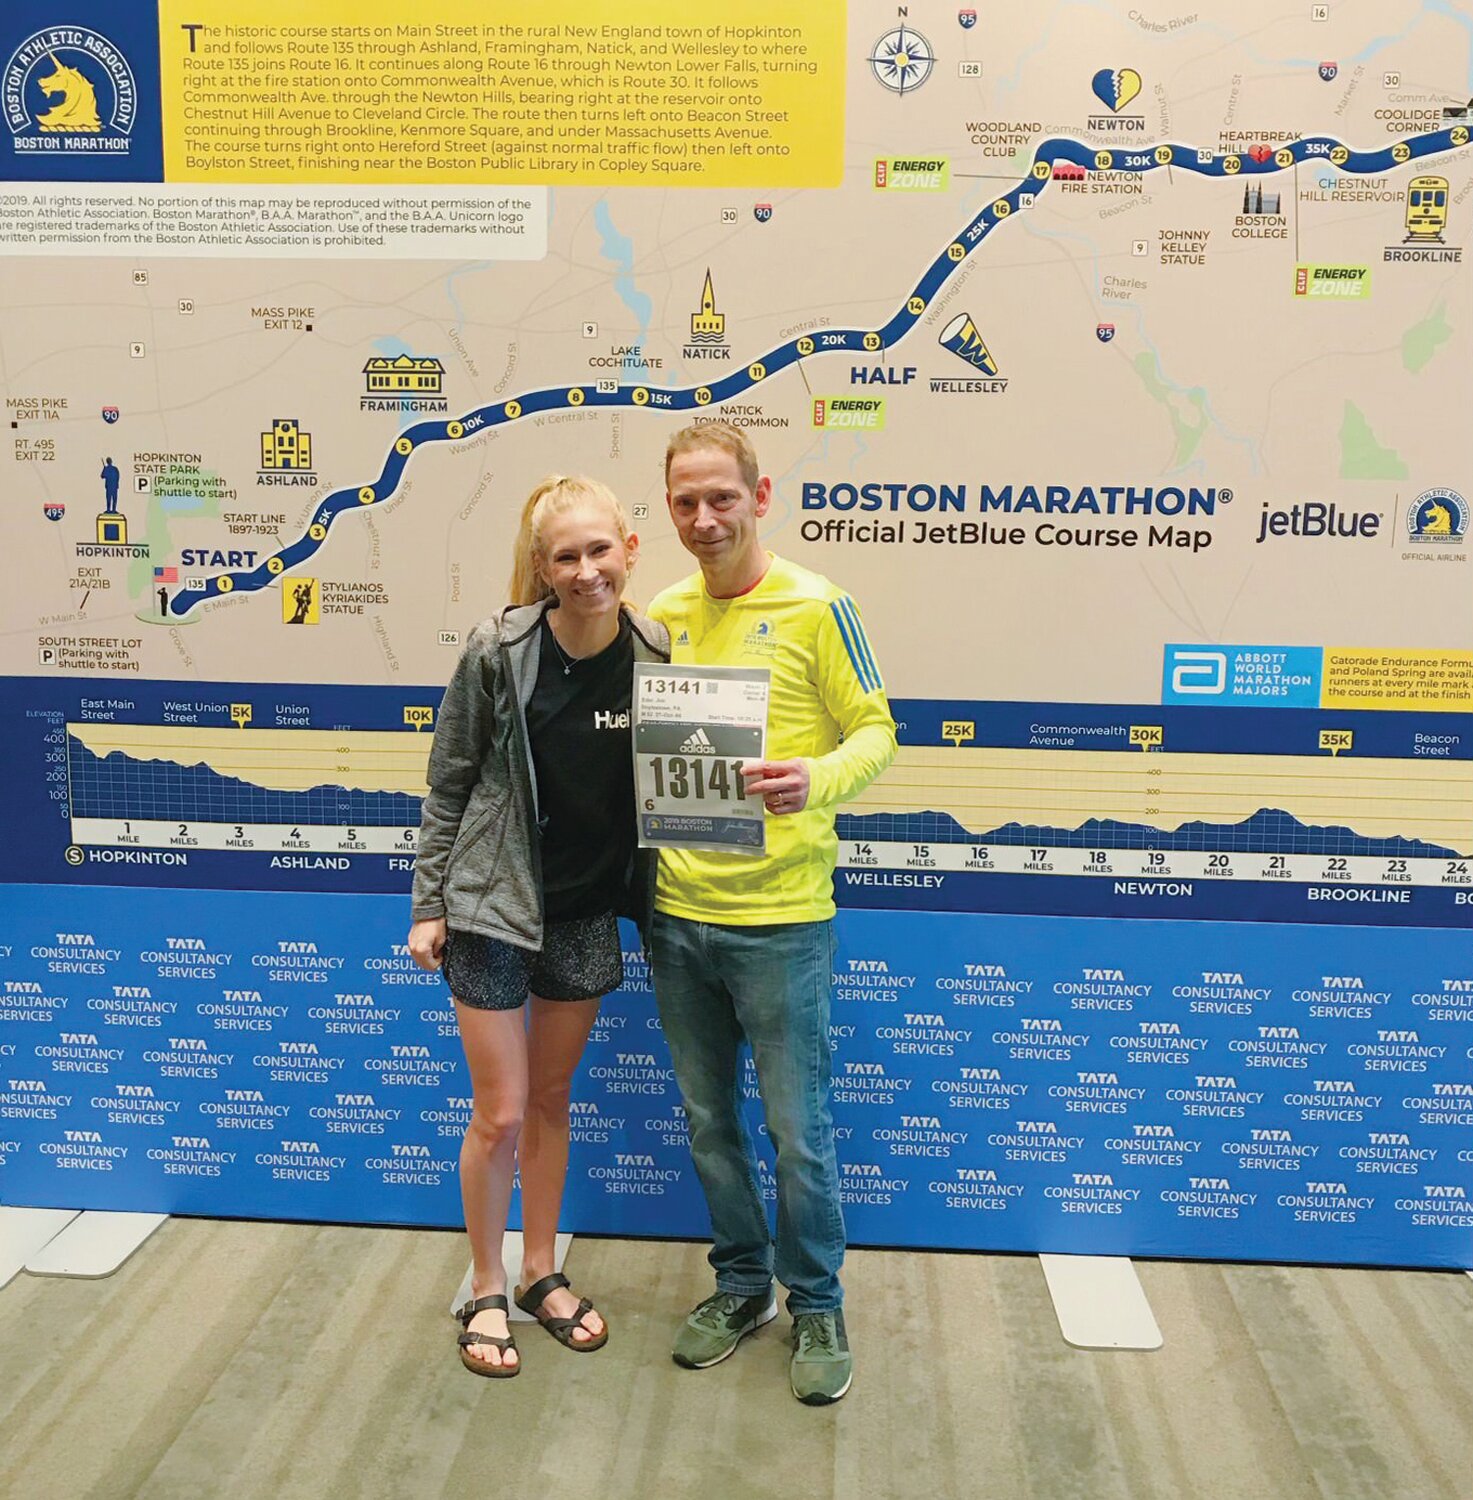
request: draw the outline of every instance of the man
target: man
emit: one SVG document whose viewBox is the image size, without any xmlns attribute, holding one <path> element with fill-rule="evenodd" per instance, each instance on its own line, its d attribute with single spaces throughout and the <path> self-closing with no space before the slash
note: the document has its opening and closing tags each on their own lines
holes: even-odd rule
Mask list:
<svg viewBox="0 0 1473 1500">
<path fill-rule="evenodd" d="M 839 1279 L 845 1244 L 829 1098 L 835 806 L 862 790 L 894 758 L 895 730 L 881 680 L 853 601 L 824 578 L 765 552 L 757 533 L 773 494 L 745 434 L 724 421 L 684 428 L 671 439 L 666 454 L 667 504 L 681 542 L 700 564 L 699 573 L 658 595 L 649 612 L 671 631 L 673 662 L 769 669 L 768 759 L 745 769 L 746 795 L 763 798 L 767 813 L 764 855 L 661 850 L 651 964 L 659 1011 L 685 1105 L 694 1160 L 710 1209 L 717 1290 L 691 1313 L 677 1336 L 673 1357 L 687 1368 L 705 1368 L 731 1355 L 742 1337 L 776 1317 L 773 1274 L 787 1287 L 793 1323 L 792 1390 L 804 1404 L 823 1405 L 843 1397 L 853 1377 Z M 743 1039 L 751 1043 L 768 1130 L 777 1152 L 777 1236 L 772 1244 L 751 1141 L 739 1118 L 739 1057 Z"/>
</svg>

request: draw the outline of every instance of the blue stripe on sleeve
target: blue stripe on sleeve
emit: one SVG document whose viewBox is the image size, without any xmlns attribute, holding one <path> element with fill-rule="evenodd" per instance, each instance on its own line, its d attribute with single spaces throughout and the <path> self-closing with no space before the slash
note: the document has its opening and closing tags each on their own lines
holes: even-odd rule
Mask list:
<svg viewBox="0 0 1473 1500">
<path fill-rule="evenodd" d="M 856 607 L 851 599 L 846 596 L 839 603 L 849 619 L 857 647 L 867 667 L 871 691 L 883 690 L 883 682 Z"/>
<path fill-rule="evenodd" d="M 856 676 L 862 688 L 867 692 L 875 690 L 876 685 L 871 678 L 865 659 L 855 643 L 850 622 L 841 606 L 845 601 L 841 599 L 831 602 L 831 609 Z"/>
</svg>

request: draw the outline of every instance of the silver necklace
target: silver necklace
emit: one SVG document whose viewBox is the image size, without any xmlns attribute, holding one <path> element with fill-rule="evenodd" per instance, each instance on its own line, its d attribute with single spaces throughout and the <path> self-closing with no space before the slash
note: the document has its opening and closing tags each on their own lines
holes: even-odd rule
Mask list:
<svg viewBox="0 0 1473 1500">
<path fill-rule="evenodd" d="M 568 676 L 581 658 L 571 656 L 565 652 L 558 641 L 550 622 L 548 626 L 548 633 L 558 657 L 562 663 L 564 676 Z"/>
</svg>

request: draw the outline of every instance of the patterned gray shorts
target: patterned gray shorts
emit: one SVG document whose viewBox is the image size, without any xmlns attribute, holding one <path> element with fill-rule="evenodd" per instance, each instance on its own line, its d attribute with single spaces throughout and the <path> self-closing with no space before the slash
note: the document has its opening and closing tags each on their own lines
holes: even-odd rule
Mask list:
<svg viewBox="0 0 1473 1500">
<path fill-rule="evenodd" d="M 522 1006 L 529 992 L 550 1000 L 583 1000 L 602 997 L 623 983 L 622 956 L 616 917 L 607 913 L 599 916 L 547 923 L 541 952 L 525 949 L 485 935 L 449 929 L 443 949 L 441 971 L 455 998 L 471 1008 L 509 1011 Z"/>
</svg>

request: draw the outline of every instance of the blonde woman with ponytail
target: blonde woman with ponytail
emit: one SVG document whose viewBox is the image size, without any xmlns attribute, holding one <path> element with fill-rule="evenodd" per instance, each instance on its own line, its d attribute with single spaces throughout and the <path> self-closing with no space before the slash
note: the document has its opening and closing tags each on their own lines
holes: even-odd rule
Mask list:
<svg viewBox="0 0 1473 1500">
<path fill-rule="evenodd" d="M 432 747 L 414 877 L 410 953 L 423 968 L 440 971 L 451 991 L 472 1084 L 473 1109 L 460 1154 L 462 1200 L 473 1257 L 472 1297 L 461 1310 L 460 1359 L 475 1374 L 503 1378 L 517 1375 L 521 1361 L 507 1324 L 506 1280 L 501 1251 L 514 1175 L 520 1165 L 524 1258 L 516 1301 L 568 1349 L 590 1353 L 608 1341 L 607 1325 L 588 1299 L 577 1297 L 554 1267 L 554 1244 L 567 1165 L 570 1084 L 603 996 L 623 983 L 617 916 L 645 917 L 654 871 L 636 848 L 630 719 L 633 662 L 669 660 L 669 633 L 622 602 L 639 547 L 617 498 L 602 484 L 587 478 L 554 476 L 541 481 L 525 503 L 515 553 L 510 604 L 474 631 L 442 702 Z"/>
</svg>

